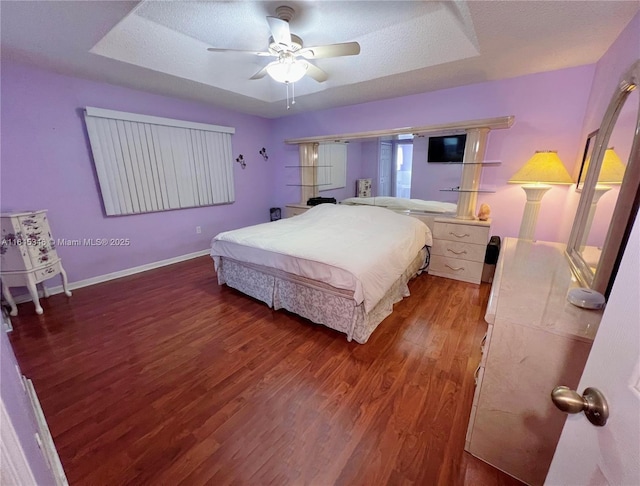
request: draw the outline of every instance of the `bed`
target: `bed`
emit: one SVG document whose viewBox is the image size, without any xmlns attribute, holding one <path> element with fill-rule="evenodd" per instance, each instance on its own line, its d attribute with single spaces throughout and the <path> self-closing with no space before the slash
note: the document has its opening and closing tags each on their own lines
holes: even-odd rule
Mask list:
<svg viewBox="0 0 640 486">
<path fill-rule="evenodd" d="M 395 197 L 381 196 L 379 197 L 353 197 L 342 200 L 339 204 L 344 205 L 370 206 L 383 207 L 392 211 L 411 216 L 420 220 L 426 224 L 429 228 L 433 229 L 433 221 L 436 216 L 454 216 L 458 207 L 455 203 L 421 200 L 423 199 L 411 199 Z"/>
<path fill-rule="evenodd" d="M 364 344 L 380 323 L 392 312 L 394 304 L 409 295 L 407 282 L 424 269 L 432 239 L 430 228 L 419 220 L 376 207 L 321 204 L 298 216 L 221 233 L 212 240 L 211 253 L 215 266 L 219 284 L 225 284 L 267 304 L 275 309 L 284 309 L 346 334 L 348 339 Z"/>
</svg>

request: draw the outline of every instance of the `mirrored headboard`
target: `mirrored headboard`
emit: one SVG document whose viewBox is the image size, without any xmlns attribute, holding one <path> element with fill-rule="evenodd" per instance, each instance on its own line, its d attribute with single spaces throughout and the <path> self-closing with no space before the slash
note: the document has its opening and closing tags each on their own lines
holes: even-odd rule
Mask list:
<svg viewBox="0 0 640 486">
<path fill-rule="evenodd" d="M 319 196 L 317 174 L 318 144 L 353 141 L 378 140 L 406 135 L 415 136 L 430 136 L 459 134 L 464 133 L 466 137 L 463 159 L 460 167 L 457 185 L 453 187 L 442 189 L 457 194 L 456 219 L 475 220 L 478 193 L 487 191 L 479 187 L 483 166 L 492 165 L 499 165 L 499 162 L 485 160 L 484 156 L 489 132 L 496 129 L 509 129 L 514 121 L 514 116 L 499 117 L 416 127 L 409 127 L 385 130 L 328 135 L 291 139 L 286 139 L 285 143 L 299 146 L 299 167 L 306 170 L 300 170 L 301 204 L 306 204 L 307 199 Z"/>
<path fill-rule="evenodd" d="M 567 254 L 573 270 L 581 285 L 591 288 L 608 297 L 640 202 L 640 59 L 625 73 L 617 87 L 598 130 L 588 136 L 581 171 L 585 173 L 584 182 L 579 184 L 581 195 L 567 249 Z M 606 176 L 612 163 L 619 167 L 614 177 Z M 610 209 L 607 213 L 607 204 Z"/>
</svg>

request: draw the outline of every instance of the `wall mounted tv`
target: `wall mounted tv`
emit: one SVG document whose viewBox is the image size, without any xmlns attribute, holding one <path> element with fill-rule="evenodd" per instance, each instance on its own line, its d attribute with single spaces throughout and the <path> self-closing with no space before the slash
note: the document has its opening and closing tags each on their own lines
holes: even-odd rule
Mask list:
<svg viewBox="0 0 640 486">
<path fill-rule="evenodd" d="M 454 135 L 429 137 L 428 148 L 428 162 L 439 163 L 462 163 L 463 159 L 466 140 L 466 134 L 459 135 Z"/>
</svg>

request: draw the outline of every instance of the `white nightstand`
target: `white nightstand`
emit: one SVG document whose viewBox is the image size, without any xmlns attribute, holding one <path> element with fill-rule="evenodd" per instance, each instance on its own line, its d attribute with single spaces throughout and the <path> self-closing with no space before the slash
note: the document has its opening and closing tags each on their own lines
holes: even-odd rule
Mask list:
<svg viewBox="0 0 640 486">
<path fill-rule="evenodd" d="M 428 274 L 479 284 L 481 280 L 487 244 L 489 240 L 490 221 L 463 220 L 454 218 L 435 218 L 433 229 L 433 243 Z"/>
<path fill-rule="evenodd" d="M 5 298 L 11 307 L 11 316 L 17 315 L 17 307 L 8 287 L 26 286 L 33 300 L 37 314 L 42 314 L 43 310 L 39 303 L 39 298 L 36 285 L 58 274 L 62 276 L 63 286 L 66 296 L 72 296 L 67 287 L 67 277 L 57 254 L 45 210 L 0 214 L 1 230 L 0 262 L 1 266 L 0 277 L 2 281 L 2 291 Z M 43 295 L 48 298 L 47 291 L 43 284 Z"/>
<path fill-rule="evenodd" d="M 285 218 L 292 217 L 303 213 L 312 207 L 311 206 L 302 204 L 289 204 L 285 206 Z"/>
</svg>

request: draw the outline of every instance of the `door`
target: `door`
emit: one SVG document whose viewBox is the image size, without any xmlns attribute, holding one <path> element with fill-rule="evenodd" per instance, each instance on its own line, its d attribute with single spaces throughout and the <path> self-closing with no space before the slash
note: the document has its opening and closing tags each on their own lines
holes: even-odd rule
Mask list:
<svg viewBox="0 0 640 486">
<path fill-rule="evenodd" d="M 394 162 L 395 176 L 395 196 L 401 198 L 411 198 L 411 192 L 412 161 L 413 155 L 413 140 L 401 140 L 394 143 L 395 149 L 395 158 Z"/>
<path fill-rule="evenodd" d="M 379 180 L 377 196 L 392 196 L 393 162 L 393 146 L 392 142 L 382 141 L 380 142 L 379 161 Z"/>
<path fill-rule="evenodd" d="M 605 311 L 577 391 L 581 394 L 586 387 L 594 387 L 600 390 L 608 401 L 610 417 L 604 428 L 591 425 L 583 413 L 568 416 L 546 480 L 546 485 L 640 485 L 640 246 L 640 217 L 637 217 L 630 237 Z"/>
</svg>

